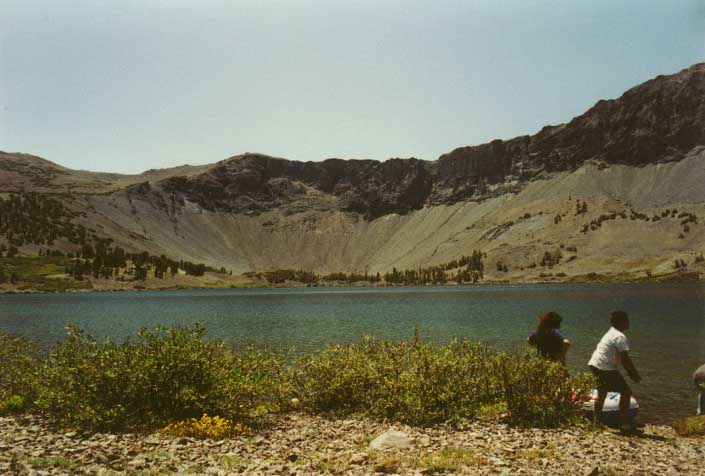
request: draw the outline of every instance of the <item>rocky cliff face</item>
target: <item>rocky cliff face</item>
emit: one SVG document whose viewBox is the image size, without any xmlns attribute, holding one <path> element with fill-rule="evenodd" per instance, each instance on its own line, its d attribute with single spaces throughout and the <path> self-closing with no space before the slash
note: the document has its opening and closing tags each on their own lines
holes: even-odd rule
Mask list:
<svg viewBox="0 0 705 476">
<path fill-rule="evenodd" d="M 430 169 L 425 162 L 415 159 L 393 159 L 383 162 L 367 160 L 353 161 L 331 159 L 320 162 L 297 162 L 256 154 L 245 154 L 221 162 L 207 172 L 190 178 L 182 177 L 173 177 L 158 183 L 164 190 L 186 200 L 195 202 L 207 210 L 252 214 L 285 206 L 290 212 L 306 208 L 333 208 L 362 214 L 369 217 L 375 217 L 391 213 L 404 213 L 422 206 L 430 192 L 432 184 Z"/>
<path fill-rule="evenodd" d="M 599 159 L 611 163 L 634 165 L 677 160 L 696 146 L 705 144 L 705 64 L 699 64 L 673 75 L 658 77 L 629 90 L 616 100 L 602 100 L 584 114 L 575 118 L 564 126 L 557 128 L 546 128 L 532 138 L 530 151 L 553 167 L 564 169 L 573 167 L 589 159 Z"/>
<path fill-rule="evenodd" d="M 310 208 L 339 210 L 359 213 L 369 219 L 392 213 L 404 214 L 427 205 L 447 205 L 467 200 L 481 200 L 519 189 L 540 174 L 574 170 L 591 160 L 612 164 L 638 165 L 678 160 L 696 146 L 705 144 L 705 64 L 700 64 L 670 76 L 660 76 L 630 90 L 617 100 L 600 101 L 584 114 L 563 125 L 545 127 L 534 136 L 522 136 L 507 141 L 497 140 L 482 145 L 455 149 L 432 162 L 409 159 L 392 159 L 384 162 L 331 159 L 320 162 L 296 162 L 255 154 L 246 154 L 223 161 L 201 174 L 190 177 L 171 177 L 159 183 L 160 187 L 182 200 L 189 200 L 208 210 L 253 214 L 284 207 L 290 213 Z"/>
</svg>

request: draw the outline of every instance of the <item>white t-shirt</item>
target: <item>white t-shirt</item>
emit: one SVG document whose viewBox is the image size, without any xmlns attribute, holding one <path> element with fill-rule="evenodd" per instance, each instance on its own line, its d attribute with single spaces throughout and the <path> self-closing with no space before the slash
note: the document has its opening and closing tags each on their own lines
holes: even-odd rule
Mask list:
<svg viewBox="0 0 705 476">
<path fill-rule="evenodd" d="M 592 355 L 588 365 L 593 366 L 601 370 L 616 370 L 621 364 L 619 352 L 629 351 L 629 346 L 628 341 L 624 333 L 612 327 L 601 339 Z"/>
</svg>

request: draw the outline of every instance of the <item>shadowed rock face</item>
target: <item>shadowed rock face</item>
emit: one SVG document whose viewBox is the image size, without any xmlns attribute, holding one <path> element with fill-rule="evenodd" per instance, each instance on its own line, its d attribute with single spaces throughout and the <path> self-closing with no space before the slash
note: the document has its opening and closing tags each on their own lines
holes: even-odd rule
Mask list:
<svg viewBox="0 0 705 476">
<path fill-rule="evenodd" d="M 173 177 L 159 183 L 165 190 L 198 204 L 208 210 L 252 214 L 276 208 L 296 205 L 317 208 L 337 208 L 344 211 L 357 212 L 370 218 L 392 213 L 404 213 L 422 207 L 432 188 L 431 164 L 415 159 L 393 159 L 383 162 L 368 160 L 349 160 L 331 159 L 320 162 L 297 162 L 255 154 L 247 154 L 223 161 L 207 172 L 190 178 Z"/>
<path fill-rule="evenodd" d="M 611 163 L 634 165 L 677 160 L 697 145 L 705 144 L 705 64 L 697 64 L 674 75 L 657 77 L 629 90 L 616 100 L 602 100 L 584 114 L 575 118 L 566 125 L 556 128 L 545 128 L 531 139 L 530 152 L 550 166 L 559 169 L 571 169 L 589 159 L 599 159 Z"/>
<path fill-rule="evenodd" d="M 294 212 L 305 208 L 334 209 L 359 213 L 370 219 L 391 213 L 403 214 L 427 205 L 451 204 L 466 200 L 479 200 L 517 190 L 539 174 L 574 170 L 590 159 L 613 164 L 637 165 L 678 160 L 695 146 L 705 144 L 705 64 L 700 64 L 670 76 L 660 76 L 630 90 L 617 100 L 600 101 L 584 114 L 563 125 L 544 127 L 538 134 L 456 149 L 431 162 L 414 159 L 393 159 L 385 161 L 331 159 L 321 162 L 296 162 L 255 154 L 246 154 L 225 160 L 206 172 L 189 178 L 173 177 L 161 182 L 165 189 L 210 210 L 252 214 L 281 207 Z"/>
</svg>

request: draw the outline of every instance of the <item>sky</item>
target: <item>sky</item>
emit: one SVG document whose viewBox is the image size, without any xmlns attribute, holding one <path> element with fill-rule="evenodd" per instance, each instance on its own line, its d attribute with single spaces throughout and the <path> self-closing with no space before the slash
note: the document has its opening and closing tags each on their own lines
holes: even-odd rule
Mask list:
<svg viewBox="0 0 705 476">
<path fill-rule="evenodd" d="M 212 163 L 244 152 L 258 152 L 295 160 L 323 160 L 330 157 L 384 160 L 395 156 L 433 160 L 456 147 L 536 133 L 543 125 L 567 122 L 603 98 L 618 98 L 625 90 L 659 74 L 671 74 L 705 59 L 705 0 L 480 1 L 434 0 L 307 0 L 268 1 L 156 0 L 121 1 L 1 0 L 0 5 L 0 151 L 32 153 L 71 168 L 128 173 L 179 165 Z"/>
</svg>

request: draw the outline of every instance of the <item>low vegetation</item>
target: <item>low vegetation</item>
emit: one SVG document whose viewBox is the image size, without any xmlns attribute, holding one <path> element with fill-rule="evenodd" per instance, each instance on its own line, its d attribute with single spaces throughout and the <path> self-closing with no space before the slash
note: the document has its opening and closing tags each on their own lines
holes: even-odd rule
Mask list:
<svg viewBox="0 0 705 476">
<path fill-rule="evenodd" d="M 136 337 L 119 343 L 109 340 L 99 342 L 71 325 L 68 338 L 63 345 L 51 351 L 38 368 L 38 398 L 34 401 L 35 408 L 59 425 L 92 430 L 124 430 L 132 428 L 155 428 L 206 414 L 214 415 L 245 425 L 256 425 L 260 417 L 279 409 L 282 361 L 274 354 L 251 349 L 235 352 L 225 348 L 224 344 L 206 340 L 204 327 L 143 330 Z"/>
<path fill-rule="evenodd" d="M 307 356 L 294 368 L 293 385 L 297 395 L 310 411 L 349 414 L 363 414 L 415 424 L 455 421 L 486 414 L 486 408 L 505 408 L 508 417 L 515 422 L 552 426 L 568 422 L 576 415 L 575 392 L 579 394 L 589 391 L 591 380 L 583 375 L 569 378 L 561 366 L 539 358 L 532 352 L 501 352 L 463 340 L 439 346 L 428 343 L 387 342 L 369 338 L 355 344 L 330 347 L 317 354 Z"/>
<path fill-rule="evenodd" d="M 602 227 L 603 223 L 618 219 L 636 221 L 640 221 L 656 223 L 667 219 L 674 220 L 678 220 L 678 224 L 681 228 L 678 238 L 684 239 L 686 234 L 691 231 L 690 224 L 698 224 L 698 218 L 696 214 L 684 211 L 678 212 L 678 209 L 667 209 L 651 216 L 649 214 L 632 209 L 628 210 L 613 211 L 608 213 L 604 213 L 588 222 L 582 225 L 580 231 L 585 234 L 591 231 L 596 231 Z M 576 216 L 582 215 L 587 213 L 587 204 L 578 200 L 576 207 Z M 553 223 L 558 224 L 561 220 L 560 215 L 557 215 Z"/>
<path fill-rule="evenodd" d="M 199 419 L 193 418 L 172 423 L 163 428 L 161 432 L 168 435 L 183 437 L 190 437 L 202 439 L 219 439 L 247 433 L 248 428 L 240 423 L 234 423 L 230 420 L 216 416 L 212 417 L 205 414 Z"/>
<path fill-rule="evenodd" d="M 677 434 L 681 436 L 705 436 L 705 416 L 693 416 L 691 417 L 686 417 L 678 419 L 673 423 L 673 427 Z"/>
<path fill-rule="evenodd" d="M 269 351 L 252 349 L 233 350 L 205 338 L 205 329 L 200 326 L 164 328 L 143 331 L 119 343 L 109 339 L 98 341 L 71 325 L 67 340 L 39 360 L 29 341 L 2 333 L 0 353 L 0 399 L 2 412 L 23 411 L 39 412 L 56 425 L 90 431 L 158 430 L 177 435 L 214 438 L 245 432 L 264 424 L 270 415 L 287 409 L 293 400 L 307 412 L 343 415 L 358 414 L 416 424 L 450 422 L 493 415 L 520 424 L 551 426 L 572 424 L 577 416 L 576 395 L 584 395 L 593 383 L 583 375 L 569 377 L 562 366 L 542 359 L 531 352 L 502 352 L 460 339 L 443 346 L 420 342 L 416 336 L 411 342 L 389 342 L 368 338 L 353 344 L 328 347 L 322 351 L 290 359 Z"/>
<path fill-rule="evenodd" d="M 60 252 L 49 250 L 43 256 L 24 256 L 0 257 L 0 284 L 10 284 L 21 290 L 31 290 L 49 292 L 67 291 L 82 289 L 93 289 L 91 278 L 113 280 L 119 282 L 135 282 L 139 284 L 148 278 L 167 279 L 179 273 L 194 276 L 203 276 L 207 271 L 228 274 L 224 268 L 217 270 L 202 263 L 198 264 L 187 261 L 175 261 L 163 256 L 156 256 L 146 253 L 127 253 L 119 247 L 113 248 L 109 246 L 94 248 L 90 245 L 84 245 L 84 253 L 66 255 Z"/>
<path fill-rule="evenodd" d="M 69 279 L 63 279 L 59 277 L 64 275 L 71 262 L 67 257 L 50 256 L 36 257 L 15 256 L 0 258 L 0 284 L 11 284 L 16 286 L 20 289 L 31 289 L 44 292 L 65 291 L 91 288 L 90 282 L 85 281 L 77 281 Z"/>
<path fill-rule="evenodd" d="M 36 395 L 37 385 L 38 358 L 35 346 L 26 338 L 0 332 L 0 414 L 20 412 L 30 407 Z"/>
</svg>

